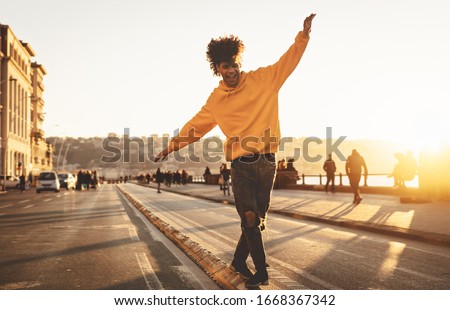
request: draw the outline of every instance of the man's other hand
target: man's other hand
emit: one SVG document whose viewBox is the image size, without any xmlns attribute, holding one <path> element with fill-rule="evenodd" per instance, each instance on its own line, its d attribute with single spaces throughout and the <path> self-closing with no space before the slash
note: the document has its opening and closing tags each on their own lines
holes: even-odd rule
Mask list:
<svg viewBox="0 0 450 310">
<path fill-rule="evenodd" d="M 166 158 L 168 154 L 166 153 L 168 152 L 163 151 L 161 152 L 153 158 L 153 162 L 158 163 L 156 162 L 162 161 Z"/>
<path fill-rule="evenodd" d="M 307 17 L 304 21 L 303 28 L 303 33 L 307 35 L 310 33 L 311 29 L 312 21 L 316 14 L 311 14 L 311 15 Z"/>
</svg>

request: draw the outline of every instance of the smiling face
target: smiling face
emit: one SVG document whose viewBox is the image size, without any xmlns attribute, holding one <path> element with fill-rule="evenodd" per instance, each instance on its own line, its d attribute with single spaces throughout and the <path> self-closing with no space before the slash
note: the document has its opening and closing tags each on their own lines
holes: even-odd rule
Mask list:
<svg viewBox="0 0 450 310">
<path fill-rule="evenodd" d="M 240 69 L 240 64 L 235 62 L 236 61 L 231 61 L 227 62 L 222 62 L 216 67 L 218 72 L 222 77 L 224 82 L 227 87 L 233 88 L 237 87 L 238 83 L 239 83 L 241 74 Z"/>
</svg>

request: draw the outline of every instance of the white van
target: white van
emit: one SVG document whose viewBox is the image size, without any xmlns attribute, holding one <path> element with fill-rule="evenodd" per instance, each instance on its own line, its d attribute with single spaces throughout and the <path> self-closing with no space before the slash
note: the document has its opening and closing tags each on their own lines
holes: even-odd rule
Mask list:
<svg viewBox="0 0 450 310">
<path fill-rule="evenodd" d="M 60 173 L 59 172 L 58 177 L 60 183 L 60 187 L 62 188 L 71 189 L 75 189 L 76 187 L 76 180 L 75 176 L 71 173 Z"/>
<path fill-rule="evenodd" d="M 60 190 L 60 184 L 57 173 L 53 171 L 44 171 L 42 172 L 41 172 L 37 181 L 36 188 L 36 192 L 39 193 L 42 191 L 52 191 L 59 192 Z"/>
</svg>

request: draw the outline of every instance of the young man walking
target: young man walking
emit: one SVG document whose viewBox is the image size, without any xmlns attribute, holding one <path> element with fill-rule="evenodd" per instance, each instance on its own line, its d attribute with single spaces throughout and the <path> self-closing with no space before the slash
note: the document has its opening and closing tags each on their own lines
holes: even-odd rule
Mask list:
<svg viewBox="0 0 450 310">
<path fill-rule="evenodd" d="M 364 169 L 364 174 L 366 178 L 368 174 L 368 171 L 366 163 L 363 157 L 359 153 L 356 149 L 353 149 L 351 155 L 347 159 L 345 167 L 347 176 L 348 174 L 350 186 L 354 194 L 354 198 L 353 203 L 358 204 L 362 201 L 362 197 L 360 195 L 359 188 L 359 184 L 361 179 L 362 169 Z"/>
<path fill-rule="evenodd" d="M 154 162 L 162 160 L 169 154 L 198 140 L 218 125 L 227 138 L 224 149 L 227 161 L 231 161 L 231 174 L 236 208 L 241 220 L 242 232 L 230 267 L 245 278 L 247 287 L 255 287 L 268 284 L 268 277 L 265 252 L 262 239 L 261 232 L 265 227 L 265 222 L 270 203 L 270 199 L 276 168 L 275 156 L 281 136 L 278 115 L 278 93 L 284 82 L 297 66 L 308 43 L 314 14 L 310 14 L 303 22 L 303 30 L 298 33 L 294 42 L 275 64 L 252 71 L 241 72 L 241 56 L 245 46 L 239 38 L 233 35 L 212 39 L 207 48 L 207 58 L 214 75 L 223 77 L 218 86 L 214 89 L 203 107 L 181 130 L 178 136 L 173 138 L 167 148 L 155 157 Z M 255 275 L 250 271 L 246 263 L 249 253 L 253 261 L 256 271 Z"/>
</svg>

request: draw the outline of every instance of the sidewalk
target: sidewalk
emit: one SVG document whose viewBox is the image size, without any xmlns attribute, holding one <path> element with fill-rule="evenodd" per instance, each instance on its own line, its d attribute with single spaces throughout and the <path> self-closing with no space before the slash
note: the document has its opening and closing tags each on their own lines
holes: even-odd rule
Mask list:
<svg viewBox="0 0 450 310">
<path fill-rule="evenodd" d="M 299 190 L 273 190 L 270 212 L 284 215 L 290 217 L 315 221 L 357 229 L 392 235 L 446 246 L 450 246 L 450 202 L 435 201 L 423 203 L 401 203 L 399 196 L 372 194 L 363 194 L 363 201 L 358 205 L 352 204 L 353 195 L 348 193 L 327 193 L 315 191 Z M 162 185 L 161 190 L 182 194 L 223 203 L 234 204 L 233 194 L 226 196 L 219 190 L 219 186 L 199 184 L 189 184 L 185 186 L 174 186 L 167 188 Z M 141 185 L 156 188 L 156 184 L 139 184 Z"/>
</svg>

